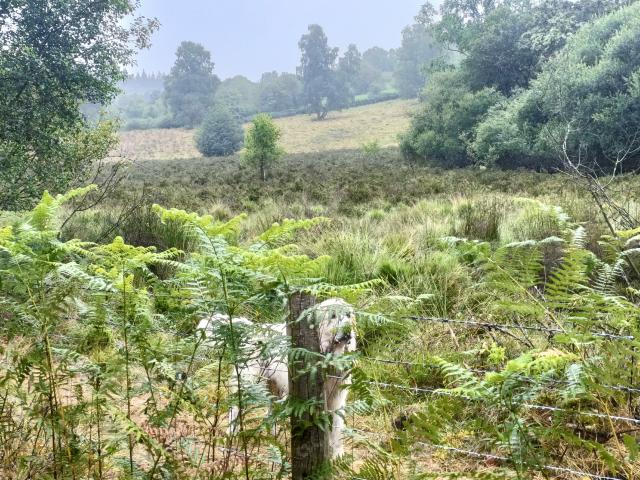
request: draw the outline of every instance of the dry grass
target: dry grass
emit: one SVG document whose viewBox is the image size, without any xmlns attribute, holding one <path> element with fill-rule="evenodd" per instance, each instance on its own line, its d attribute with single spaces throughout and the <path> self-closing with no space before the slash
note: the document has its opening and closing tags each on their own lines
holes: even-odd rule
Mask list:
<svg viewBox="0 0 640 480">
<path fill-rule="evenodd" d="M 284 118 L 275 120 L 283 132 L 282 145 L 287 152 L 292 154 L 317 152 L 331 150 L 346 150 L 360 148 L 363 143 L 377 141 L 381 147 L 389 147 L 398 145 L 398 135 L 408 128 L 410 120 L 409 114 L 415 105 L 415 101 L 398 100 L 344 110 L 340 112 L 332 112 L 325 121 L 316 121 L 313 116 L 305 115 Z M 153 129 L 122 132 L 120 145 L 115 153 L 133 160 L 153 160 L 186 159 L 201 157 L 195 146 L 194 136 L 196 130 L 180 129 Z"/>
</svg>

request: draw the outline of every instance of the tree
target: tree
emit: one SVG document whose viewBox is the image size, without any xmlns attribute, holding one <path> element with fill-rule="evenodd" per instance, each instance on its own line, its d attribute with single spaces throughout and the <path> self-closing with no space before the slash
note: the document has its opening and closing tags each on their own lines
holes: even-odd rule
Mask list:
<svg viewBox="0 0 640 480">
<path fill-rule="evenodd" d="M 436 45 L 432 36 L 429 32 L 427 28 L 419 24 L 415 24 L 405 28 L 402 33 L 402 44 L 397 53 L 397 57 L 396 68 L 394 72 L 394 76 L 396 84 L 401 96 L 408 98 L 412 98 L 416 96 L 420 90 L 424 87 L 426 79 L 426 69 L 432 61 L 441 55 L 441 49 Z"/>
<path fill-rule="evenodd" d="M 412 162 L 419 161 L 432 161 L 444 167 L 458 167 L 470 164 L 472 160 L 467 153 L 469 143 L 473 141 L 476 126 L 487 113 L 490 108 L 502 100 L 502 96 L 494 89 L 488 88 L 474 92 L 469 89 L 464 78 L 459 71 L 451 70 L 433 73 L 423 94 L 424 100 L 422 107 L 413 117 L 410 130 L 401 138 L 401 149 L 406 159 Z"/>
<path fill-rule="evenodd" d="M 41 1 L 7 0 L 0 3 L 0 119 L 0 209 L 21 209 L 29 207 L 47 189 L 57 193 L 82 180 L 95 160 L 105 157 L 115 142 L 115 127 L 113 123 L 90 124 L 82 114 L 81 105 L 90 103 L 104 105 L 110 103 L 118 92 L 118 84 L 125 79 L 124 66 L 132 64 L 136 50 L 147 46 L 151 34 L 157 26 L 157 21 L 132 18 L 139 2 L 132 0 L 110 0 L 86 2 L 74 1 L 57 2 Z"/>
<path fill-rule="evenodd" d="M 205 156 L 225 156 L 230 155 L 238 151 L 241 147 L 243 142 L 244 134 L 241 122 L 237 116 L 232 113 L 230 109 L 224 105 L 214 105 L 208 113 L 198 133 L 196 142 L 198 150 Z"/>
<path fill-rule="evenodd" d="M 321 26 L 313 24 L 309 26 L 307 34 L 303 35 L 298 45 L 301 51 L 301 64 L 298 69 L 299 74 L 303 80 L 305 101 L 310 111 L 316 114 L 318 120 L 324 119 L 330 110 L 342 107 L 345 101 L 345 91 L 344 86 L 336 76 L 335 65 L 338 54 L 338 48 L 329 48 L 327 38 Z"/>
<path fill-rule="evenodd" d="M 525 160 L 538 165 L 554 164 L 558 168 L 570 158 L 593 174 L 627 171 L 640 165 L 640 48 L 640 3 L 636 2 L 630 6 L 623 8 L 584 26 L 569 39 L 565 47 L 546 63 L 541 72 L 531 83 L 528 89 L 512 97 L 503 108 L 496 108 L 478 127 L 473 149 L 483 161 L 504 166 L 516 166 Z"/>
<path fill-rule="evenodd" d="M 537 2 L 526 0 L 444 0 L 438 10 L 430 4 L 425 4 L 417 18 L 418 22 L 425 27 L 435 39 L 447 48 L 462 55 L 461 66 L 467 76 L 470 87 L 475 90 L 490 87 L 496 88 L 504 94 L 509 94 L 517 88 L 525 88 L 550 58 L 563 47 L 572 34 L 591 20 L 629 3 L 629 0 L 544 0 Z"/>
<path fill-rule="evenodd" d="M 347 90 L 347 94 L 349 97 L 349 101 L 352 102 L 355 95 L 361 93 L 366 90 L 366 85 L 363 83 L 361 74 L 362 70 L 362 55 L 355 44 L 350 44 L 347 50 L 338 62 L 338 73 L 341 81 Z"/>
<path fill-rule="evenodd" d="M 213 73 L 214 67 L 210 52 L 201 45 L 193 42 L 186 41 L 181 43 L 176 53 L 176 59 L 170 73 L 165 79 L 165 90 L 166 100 L 174 118 L 174 122 L 177 126 L 193 128 L 201 123 L 213 101 L 215 93 L 220 81 Z"/>
<path fill-rule="evenodd" d="M 259 167 L 261 179 L 266 182 L 266 172 L 267 168 L 273 165 L 284 155 L 284 151 L 278 144 L 281 134 L 280 130 L 273 121 L 270 115 L 266 114 L 260 114 L 255 117 L 250 125 L 245 137 L 245 152 L 243 157 L 245 162 L 250 165 Z"/>
<path fill-rule="evenodd" d="M 379 47 L 373 47 L 363 52 L 362 57 L 362 62 L 381 72 L 392 72 L 394 69 L 394 56 L 391 52 Z"/>
<path fill-rule="evenodd" d="M 215 96 L 215 102 L 226 105 L 231 111 L 244 118 L 253 115 L 259 111 L 258 103 L 259 85 L 242 76 L 238 75 L 223 81 L 217 89 Z"/>
<path fill-rule="evenodd" d="M 302 106 L 303 87 L 301 81 L 295 74 L 285 73 L 269 72 L 262 75 L 259 87 L 259 99 L 258 103 L 260 111 L 267 112 L 283 112 L 295 110 Z"/>
</svg>

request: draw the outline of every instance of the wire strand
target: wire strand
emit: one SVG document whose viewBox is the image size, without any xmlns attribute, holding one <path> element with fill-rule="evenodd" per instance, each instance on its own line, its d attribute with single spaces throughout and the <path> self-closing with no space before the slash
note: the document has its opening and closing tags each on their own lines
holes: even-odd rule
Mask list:
<svg viewBox="0 0 640 480">
<path fill-rule="evenodd" d="M 558 412 L 569 413 L 587 417 L 604 419 L 620 421 L 632 423 L 640 425 L 640 419 L 629 417 L 615 415 L 611 415 L 595 412 L 581 412 L 553 406 L 532 404 L 530 403 L 523 403 L 522 406 L 529 409 L 543 411 Z M 439 395 L 459 398 L 469 400 L 476 400 L 473 398 L 458 394 L 454 392 L 438 389 L 423 388 L 366 380 L 360 380 L 364 383 L 382 388 L 390 388 L 410 391 L 418 393 L 430 393 L 435 395 Z M 340 378 L 342 377 L 329 376 L 329 378 Z"/>
<path fill-rule="evenodd" d="M 567 331 L 562 329 L 556 328 L 532 326 L 513 324 L 499 324 L 486 322 L 482 322 L 470 320 L 459 320 L 440 317 L 418 316 L 408 316 L 401 318 L 410 319 L 416 321 L 427 321 L 436 323 L 464 325 L 469 326 L 475 326 L 497 330 L 502 329 L 535 331 L 545 333 L 567 333 Z M 630 335 L 620 335 L 603 332 L 584 332 L 587 334 L 595 337 L 599 337 L 612 340 L 635 340 L 635 337 Z"/>
<path fill-rule="evenodd" d="M 419 441 L 414 443 L 428 448 L 432 448 L 465 455 L 472 457 L 505 462 L 513 463 L 509 457 L 498 455 L 478 452 L 445 445 L 441 445 Z M 546 465 L 531 465 L 535 468 L 578 476 L 591 478 L 595 480 L 624 480 L 616 477 L 605 476 L 558 466 Z M 353 431 L 362 434 L 366 437 L 370 435 L 374 435 L 379 437 L 379 432 L 375 432 L 354 428 L 349 429 Z M 396 435 L 395 440 L 401 440 Z"/>
<path fill-rule="evenodd" d="M 411 367 L 429 367 L 429 364 L 415 362 L 394 360 L 360 355 L 358 358 L 372 361 L 378 363 L 401 365 Z M 603 384 L 599 387 L 615 390 L 634 393 L 640 393 L 640 388 L 636 388 L 620 385 L 613 385 Z M 472 372 L 482 374 L 499 374 L 502 372 L 491 370 L 470 368 L 466 370 Z M 538 382 L 539 379 L 520 374 L 515 374 L 513 375 L 519 379 Z M 550 379 L 546 382 L 564 385 L 566 385 L 570 382 L 562 380 Z"/>
</svg>

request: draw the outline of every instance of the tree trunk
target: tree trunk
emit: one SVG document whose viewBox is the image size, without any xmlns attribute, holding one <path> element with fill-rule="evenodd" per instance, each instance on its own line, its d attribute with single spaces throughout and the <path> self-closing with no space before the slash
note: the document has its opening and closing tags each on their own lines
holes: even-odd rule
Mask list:
<svg viewBox="0 0 640 480">
<path fill-rule="evenodd" d="M 266 169 L 264 160 L 261 160 L 260 163 L 260 172 L 261 178 L 263 182 L 266 181 Z"/>
<path fill-rule="evenodd" d="M 306 480 L 319 473 L 330 457 L 328 430 L 320 428 L 320 416 L 324 414 L 324 377 L 323 372 L 316 372 L 313 376 L 310 372 L 299 373 L 309 367 L 301 360 L 290 358 L 289 365 L 289 393 L 290 401 L 297 402 L 312 402 L 318 406 L 313 414 L 307 412 L 298 416 L 294 414 L 291 417 L 291 440 L 292 480 Z M 316 302 L 316 298 L 308 294 L 296 293 L 289 298 L 290 315 L 287 329 L 290 336 L 293 348 L 301 348 L 316 353 L 320 353 L 320 341 L 317 329 L 313 329 L 313 320 L 311 315 L 307 315 L 303 318 L 298 320 L 304 311 L 314 306 Z"/>
</svg>

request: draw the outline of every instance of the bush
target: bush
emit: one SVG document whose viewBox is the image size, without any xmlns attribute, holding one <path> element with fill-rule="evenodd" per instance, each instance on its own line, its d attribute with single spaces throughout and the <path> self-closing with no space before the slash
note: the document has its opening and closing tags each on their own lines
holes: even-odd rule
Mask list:
<svg viewBox="0 0 640 480">
<path fill-rule="evenodd" d="M 474 93 L 469 90 L 462 75 L 455 71 L 445 71 L 433 75 L 422 95 L 423 103 L 421 110 L 414 116 L 410 130 L 401 140 L 401 147 L 404 157 L 413 162 L 425 162 L 432 161 L 443 167 L 458 167 L 471 164 L 472 160 L 467 152 L 467 146 L 473 139 L 474 128 L 492 106 L 502 100 L 502 95 L 493 89 L 486 88 Z"/>
<path fill-rule="evenodd" d="M 204 156 L 225 156 L 230 155 L 238 151 L 243 145 L 244 134 L 242 126 L 238 118 L 234 115 L 226 108 L 218 105 L 213 107 L 209 112 L 197 136 L 197 148 Z"/>
<path fill-rule="evenodd" d="M 527 89 L 514 96 L 504 107 L 495 109 L 478 127 L 472 150 L 484 162 L 504 166 L 530 166 L 545 167 L 558 165 L 557 157 L 565 141 L 567 154 L 571 157 L 579 157 L 582 165 L 597 168 L 621 167 L 616 162 L 623 152 L 634 152 L 640 145 L 636 136 L 631 133 L 640 130 L 640 54 L 640 4 L 635 3 L 586 25 L 571 38 L 564 49 L 544 66 L 543 70 Z M 630 154 L 626 160 L 633 166 L 640 162 L 640 155 L 636 152 Z"/>
</svg>

